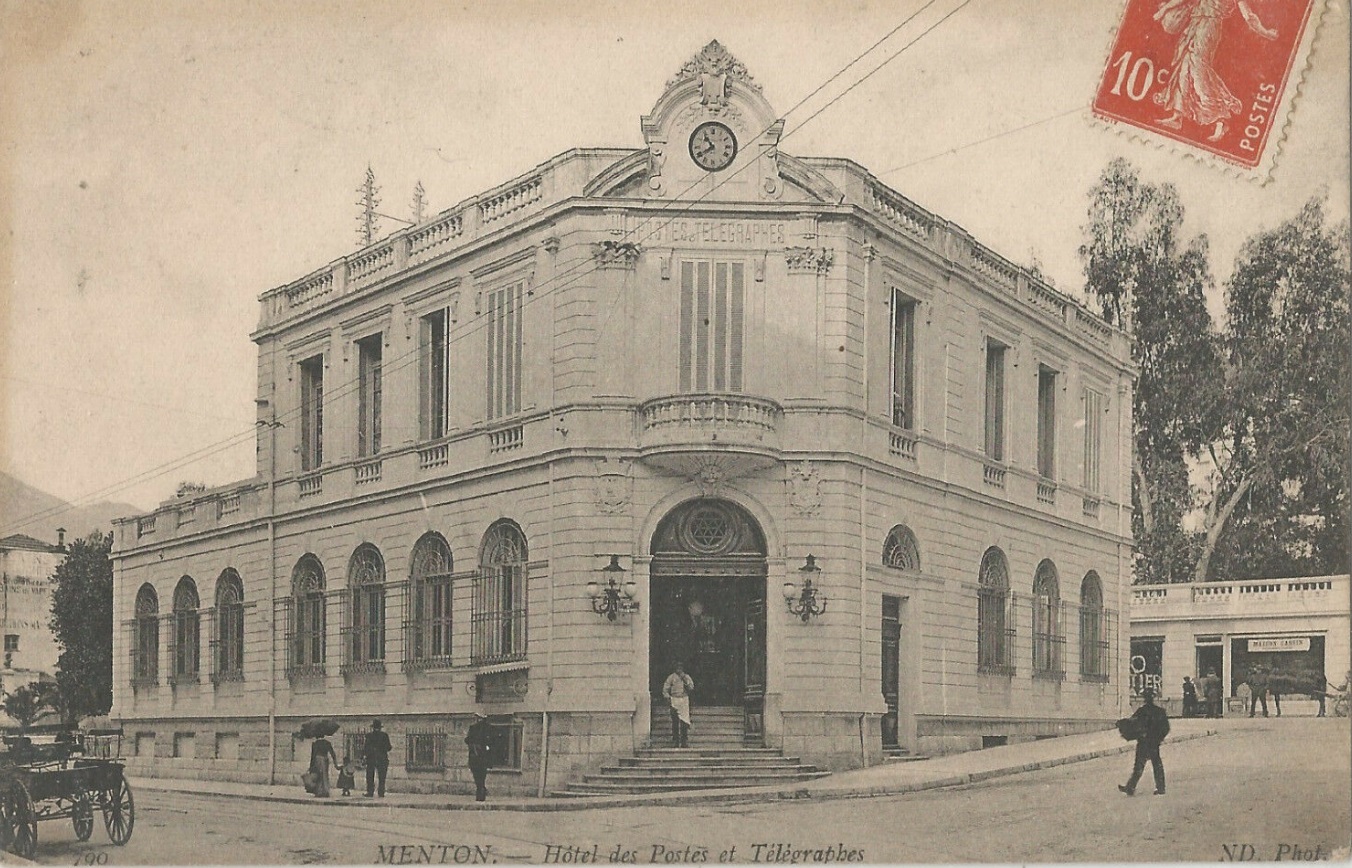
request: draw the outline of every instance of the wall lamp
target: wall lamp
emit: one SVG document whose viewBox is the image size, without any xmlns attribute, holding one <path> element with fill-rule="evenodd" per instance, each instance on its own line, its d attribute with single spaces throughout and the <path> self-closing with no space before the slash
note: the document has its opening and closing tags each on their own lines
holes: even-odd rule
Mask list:
<svg viewBox="0 0 1352 868">
<path fill-rule="evenodd" d="M 789 613 L 799 617 L 805 623 L 813 616 L 824 614 L 828 602 L 814 582 L 820 578 L 821 569 L 816 565 L 814 555 L 808 554 L 805 563 L 798 571 L 801 577 L 801 587 L 793 581 L 786 581 L 783 586 L 783 594 Z"/>
<path fill-rule="evenodd" d="M 587 595 L 591 598 L 593 611 L 611 621 L 615 621 L 619 613 L 631 613 L 639 611 L 639 602 L 635 599 L 637 592 L 637 582 L 624 580 L 625 569 L 619 565 L 619 555 L 610 555 L 610 563 L 600 570 L 605 576 L 606 581 L 604 586 L 594 580 L 589 582 L 586 587 Z"/>
</svg>

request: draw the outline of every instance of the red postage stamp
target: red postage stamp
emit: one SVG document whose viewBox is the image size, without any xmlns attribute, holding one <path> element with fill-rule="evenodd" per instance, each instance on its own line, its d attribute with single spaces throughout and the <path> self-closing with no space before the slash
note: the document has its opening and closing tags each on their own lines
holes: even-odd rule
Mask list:
<svg viewBox="0 0 1352 868">
<path fill-rule="evenodd" d="M 1321 0 L 1128 0 L 1092 106 L 1095 115 L 1108 121 L 1124 123 L 1196 148 L 1246 169 L 1270 168 L 1307 58 Z"/>
</svg>

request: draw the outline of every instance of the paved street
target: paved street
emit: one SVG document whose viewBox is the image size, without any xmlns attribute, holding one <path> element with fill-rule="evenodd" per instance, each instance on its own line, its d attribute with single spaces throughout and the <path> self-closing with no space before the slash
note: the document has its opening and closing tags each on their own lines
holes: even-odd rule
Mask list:
<svg viewBox="0 0 1352 868">
<path fill-rule="evenodd" d="M 135 837 L 124 849 L 110 845 L 100 822 L 90 843 L 79 844 L 65 823 L 41 824 L 39 861 L 46 864 L 96 864 L 104 853 L 108 864 L 335 863 L 496 861 L 541 863 L 552 853 L 565 865 L 569 850 L 546 847 L 575 845 L 589 853 L 594 843 L 603 864 L 617 846 L 639 862 L 759 861 L 788 863 L 796 850 L 845 846 L 846 856 L 823 852 L 797 855 L 796 861 L 937 862 L 1032 862 L 1215 861 L 1225 859 L 1224 845 L 1263 861 L 1295 855 L 1282 844 L 1327 856 L 1339 848 L 1346 860 L 1350 827 L 1349 729 L 1347 720 L 1291 719 L 1221 721 L 1221 735 L 1164 746 L 1170 795 L 1155 798 L 1146 783 L 1131 800 L 1115 791 L 1129 770 L 1130 755 L 1093 760 L 954 788 L 880 798 L 697 807 L 635 807 L 549 813 L 439 811 L 284 804 L 143 790 L 138 794 Z"/>
</svg>

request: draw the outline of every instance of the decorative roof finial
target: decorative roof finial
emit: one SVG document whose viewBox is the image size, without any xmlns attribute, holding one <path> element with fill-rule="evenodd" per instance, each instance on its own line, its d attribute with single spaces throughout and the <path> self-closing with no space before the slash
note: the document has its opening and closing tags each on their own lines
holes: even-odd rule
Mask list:
<svg viewBox="0 0 1352 868">
<path fill-rule="evenodd" d="M 716 39 L 709 42 L 700 52 L 693 56 L 667 84 L 668 89 L 681 82 L 692 79 L 701 79 L 702 84 L 707 83 L 710 79 L 723 77 L 724 83 L 727 78 L 737 79 L 758 93 L 763 89 L 751 76 L 743 63 L 736 58 Z M 703 101 L 710 102 L 711 95 L 707 88 Z"/>
</svg>

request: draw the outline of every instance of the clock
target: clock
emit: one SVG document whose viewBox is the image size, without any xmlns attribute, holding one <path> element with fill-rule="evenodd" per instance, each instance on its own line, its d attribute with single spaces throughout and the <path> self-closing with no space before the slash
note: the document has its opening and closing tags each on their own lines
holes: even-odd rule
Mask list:
<svg viewBox="0 0 1352 868">
<path fill-rule="evenodd" d="M 738 142 L 730 128 L 719 122 L 705 122 L 696 127 L 690 138 L 689 149 L 691 157 L 697 166 L 708 171 L 720 171 L 731 165 L 738 151 Z"/>
</svg>

